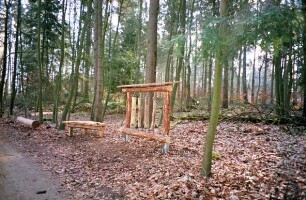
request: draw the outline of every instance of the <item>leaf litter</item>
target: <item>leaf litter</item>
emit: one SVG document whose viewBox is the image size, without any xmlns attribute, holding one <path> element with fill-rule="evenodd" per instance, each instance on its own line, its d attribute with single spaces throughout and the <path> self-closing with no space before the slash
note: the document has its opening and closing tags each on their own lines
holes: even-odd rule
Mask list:
<svg viewBox="0 0 306 200">
<path fill-rule="evenodd" d="M 88 135 L 84 135 L 83 130 L 75 129 L 75 137 L 68 137 L 65 131 L 59 131 L 44 124 L 35 131 L 26 128 L 19 124 L 9 124 L 1 123 L 4 128 L 1 138 L 9 142 L 17 144 L 19 150 L 30 155 L 40 162 L 45 170 L 50 170 L 60 181 L 62 185 L 72 192 L 73 199 L 224 199 L 305 199 L 306 193 L 306 139 L 303 131 L 297 134 L 289 134 L 282 126 L 223 121 L 219 123 L 213 150 L 220 156 L 213 160 L 212 177 L 206 178 L 200 176 L 204 141 L 208 126 L 208 121 L 183 121 L 170 131 L 171 139 L 170 150 L 168 154 L 161 154 L 161 143 L 133 137 L 128 142 L 124 142 L 118 131 L 122 125 L 123 115 L 118 115 L 107 116 L 106 122 L 105 138 L 99 138 L 96 131 L 90 131 Z"/>
</svg>

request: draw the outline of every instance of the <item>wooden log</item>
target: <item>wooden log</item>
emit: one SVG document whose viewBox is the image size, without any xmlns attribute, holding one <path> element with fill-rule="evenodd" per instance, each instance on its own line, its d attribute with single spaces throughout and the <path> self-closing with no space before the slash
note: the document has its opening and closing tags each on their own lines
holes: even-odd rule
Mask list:
<svg viewBox="0 0 306 200">
<path fill-rule="evenodd" d="M 150 128 L 150 114 L 149 109 L 150 111 L 149 106 L 149 94 L 146 94 L 145 97 L 144 113 L 144 128 Z"/>
<path fill-rule="evenodd" d="M 122 128 L 121 130 L 120 128 L 120 132 L 124 135 L 128 135 L 137 136 L 137 137 L 149 139 L 158 141 L 164 143 L 168 143 L 169 145 L 170 141 L 170 137 L 169 136 L 165 136 L 152 133 L 138 132 L 137 131 L 126 128 Z"/>
<path fill-rule="evenodd" d="M 136 126 L 136 108 L 137 110 L 136 103 L 137 97 L 132 97 L 132 101 L 131 116 L 130 127 L 135 128 Z"/>
<path fill-rule="evenodd" d="M 153 129 L 153 131 L 155 127 L 156 117 L 157 102 L 157 98 L 155 94 L 153 97 L 153 105 L 152 114 L 152 118 L 151 129 Z"/>
<path fill-rule="evenodd" d="M 22 117 L 17 117 L 16 121 L 17 121 L 23 124 L 32 128 L 33 129 L 35 129 L 40 126 L 40 123 L 38 121 L 29 119 Z"/>
<path fill-rule="evenodd" d="M 141 97 L 139 97 L 138 100 L 138 128 L 141 128 L 142 126 L 142 110 Z"/>
<path fill-rule="evenodd" d="M 126 112 L 125 123 L 125 127 L 130 127 L 131 115 L 131 106 L 132 102 L 131 93 L 129 92 L 127 92 L 126 108 Z"/>
<path fill-rule="evenodd" d="M 164 117 L 163 115 L 164 132 L 165 134 L 169 135 L 170 129 L 170 111 L 171 107 L 170 106 L 171 92 L 168 92 L 164 94 L 164 98 L 163 113 Z"/>
</svg>

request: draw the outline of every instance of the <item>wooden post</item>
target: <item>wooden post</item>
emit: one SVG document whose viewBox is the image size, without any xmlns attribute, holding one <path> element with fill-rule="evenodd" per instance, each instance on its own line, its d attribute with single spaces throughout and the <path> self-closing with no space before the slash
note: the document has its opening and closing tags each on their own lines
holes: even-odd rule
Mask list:
<svg viewBox="0 0 306 200">
<path fill-rule="evenodd" d="M 133 96 L 132 98 L 132 102 L 131 115 L 130 127 L 135 128 L 136 126 L 136 111 L 137 107 L 136 106 L 136 102 L 137 98 Z"/>
<path fill-rule="evenodd" d="M 40 126 L 40 123 L 38 121 L 29 119 L 22 117 L 17 117 L 16 121 L 17 121 L 32 128 L 33 129 L 35 129 Z"/>
<path fill-rule="evenodd" d="M 104 137 L 104 131 L 105 127 L 99 127 L 98 133 L 100 137 Z"/>
<path fill-rule="evenodd" d="M 142 110 L 141 97 L 139 97 L 138 100 L 138 127 L 139 129 L 142 125 L 141 126 L 142 122 Z"/>
<path fill-rule="evenodd" d="M 88 133 L 88 129 L 86 127 L 84 130 L 85 135 L 89 134 Z"/>
<path fill-rule="evenodd" d="M 157 98 L 155 94 L 153 97 L 153 103 L 152 116 L 152 120 L 151 127 L 154 133 L 155 124 L 156 120 L 156 116 L 157 102 Z"/>
<path fill-rule="evenodd" d="M 164 114 L 163 119 L 164 129 L 164 133 L 167 135 L 169 135 L 170 129 L 170 108 L 171 108 L 170 106 L 171 92 L 166 92 L 164 95 L 164 99 L 163 112 Z"/>
<path fill-rule="evenodd" d="M 126 108 L 126 116 L 125 121 L 126 119 L 125 123 L 125 127 L 128 127 L 126 128 L 130 127 L 131 117 L 131 108 L 132 102 L 131 93 L 129 92 L 127 92 Z"/>
<path fill-rule="evenodd" d="M 146 129 L 150 128 L 150 116 L 149 109 L 150 111 L 149 106 L 149 94 L 148 92 L 145 96 L 145 100 L 144 111 L 144 128 L 148 128 Z"/>
<path fill-rule="evenodd" d="M 73 136 L 73 127 L 69 127 L 68 134 L 68 136 Z"/>
</svg>

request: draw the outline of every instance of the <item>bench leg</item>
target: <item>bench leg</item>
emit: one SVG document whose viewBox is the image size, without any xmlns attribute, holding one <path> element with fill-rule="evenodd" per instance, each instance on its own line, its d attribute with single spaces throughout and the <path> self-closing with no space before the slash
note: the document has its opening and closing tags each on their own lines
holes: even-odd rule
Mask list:
<svg viewBox="0 0 306 200">
<path fill-rule="evenodd" d="M 169 151 L 169 143 L 164 143 L 163 147 L 162 148 L 162 153 L 168 153 Z"/>
<path fill-rule="evenodd" d="M 98 130 L 99 135 L 100 137 L 104 137 L 104 131 L 105 127 L 100 127 Z"/>
<path fill-rule="evenodd" d="M 129 135 L 125 134 L 124 134 L 123 138 L 125 142 L 129 141 L 130 137 Z"/>
<path fill-rule="evenodd" d="M 68 136 L 73 136 L 73 127 L 69 127 L 68 134 Z"/>
<path fill-rule="evenodd" d="M 162 148 L 162 153 L 168 153 L 169 151 L 170 139 L 169 134 L 167 137 L 166 135 L 166 140 Z"/>
<path fill-rule="evenodd" d="M 85 135 L 89 134 L 88 133 L 88 129 L 86 127 L 84 130 Z"/>
</svg>

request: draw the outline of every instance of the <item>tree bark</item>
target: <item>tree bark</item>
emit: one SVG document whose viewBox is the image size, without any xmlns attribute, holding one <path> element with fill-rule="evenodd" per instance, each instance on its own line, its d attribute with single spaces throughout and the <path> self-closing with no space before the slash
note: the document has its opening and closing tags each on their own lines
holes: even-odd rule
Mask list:
<svg viewBox="0 0 306 200">
<path fill-rule="evenodd" d="M 79 76 L 79 69 L 81 61 L 81 57 L 83 49 L 85 37 L 85 34 L 87 30 L 89 22 L 88 21 L 90 14 L 91 13 L 88 13 L 83 26 L 81 29 L 81 34 L 79 43 L 77 51 L 77 55 L 76 64 L 75 70 L 73 75 L 72 84 L 70 85 L 69 94 L 62 116 L 61 122 L 58 128 L 60 130 L 64 129 L 65 125 L 64 125 L 63 121 L 66 121 L 68 113 L 71 108 L 71 104 L 77 88 L 76 88 Z M 85 11 L 81 12 L 84 13 L 84 12 Z"/>
<path fill-rule="evenodd" d="M 103 46 L 104 46 L 102 37 L 103 37 L 102 29 L 103 25 L 102 20 L 102 1 L 100 0 L 95 0 L 95 25 L 94 29 L 95 47 L 95 55 L 94 53 L 95 59 L 96 86 L 95 95 L 94 107 L 93 112 L 94 110 L 93 120 L 98 122 L 102 122 L 102 107 L 103 87 L 103 66 L 104 50 Z"/>
<path fill-rule="evenodd" d="M 42 69 L 41 51 L 41 33 L 40 35 L 41 27 L 41 0 L 38 0 L 38 19 L 37 36 L 37 57 L 39 72 L 38 92 L 38 105 L 39 119 L 39 123 L 43 123 L 43 118 L 42 101 L 42 85 L 43 83 L 42 78 L 43 74 Z"/>
<path fill-rule="evenodd" d="M 0 89 L 0 117 L 4 116 L 3 115 L 4 107 L 4 88 L 6 76 L 7 68 L 7 62 L 8 38 L 8 24 L 10 15 L 11 1 L 12 0 L 4 0 L 4 3 L 6 8 L 4 24 L 4 42 L 3 46 L 4 50 L 3 55 L 3 64 L 1 76 Z"/>
<path fill-rule="evenodd" d="M 20 29 L 21 23 L 21 0 L 18 0 L 17 5 L 17 22 L 15 40 L 15 47 L 14 60 L 13 73 L 12 80 L 11 93 L 10 110 L 10 115 L 13 115 L 13 111 L 15 99 L 16 93 L 16 83 L 17 71 L 17 67 L 19 44 Z"/>
<path fill-rule="evenodd" d="M 215 137 L 216 129 L 220 110 L 221 96 L 222 74 L 222 63 L 225 61 L 223 60 L 227 50 L 225 49 L 217 49 L 216 60 L 215 72 L 214 79 L 214 91 L 213 96 L 212 109 L 207 134 L 205 138 L 204 150 L 201 175 L 204 176 L 210 176 L 211 174 L 212 157 L 213 145 Z M 227 15 L 228 0 L 221 0 L 220 5 L 220 13 L 221 17 L 226 17 Z M 223 24 L 219 29 L 221 29 L 218 31 L 222 32 L 226 29 Z M 221 42 L 224 42 L 225 38 L 226 37 L 221 37 Z"/>
<path fill-rule="evenodd" d="M 175 77 L 175 81 L 179 81 L 180 79 L 181 73 L 184 63 L 185 43 L 185 36 L 186 18 L 186 0 L 181 0 L 180 3 L 180 15 L 181 13 L 180 22 L 180 27 L 179 34 L 180 34 L 182 38 L 179 40 L 178 49 L 179 47 L 178 65 L 176 71 Z M 171 98 L 171 112 L 173 112 L 175 101 L 177 89 L 179 85 L 180 84 L 175 84 L 173 88 L 173 90 Z"/>
<path fill-rule="evenodd" d="M 256 70 L 255 66 L 256 62 L 255 64 L 256 60 L 256 47 L 255 45 L 254 54 L 252 69 L 252 78 L 251 93 L 251 101 L 254 105 L 255 101 L 255 68 Z"/>
<path fill-rule="evenodd" d="M 62 0 L 62 14 L 61 31 L 62 35 L 61 36 L 61 51 L 60 60 L 57 78 L 56 82 L 55 95 L 55 100 L 53 110 L 53 119 L 52 119 L 55 124 L 58 125 L 58 108 L 61 94 L 62 80 L 62 69 L 64 64 L 65 54 L 65 17 L 67 0 L 65 4 L 65 0 Z"/>
<path fill-rule="evenodd" d="M 227 109 L 228 107 L 228 87 L 229 79 L 228 81 L 229 75 L 229 71 L 228 62 L 224 62 L 224 66 L 223 71 L 224 69 L 223 85 L 223 92 L 222 107 L 223 108 Z"/>
<path fill-rule="evenodd" d="M 305 24 L 306 18 L 306 0 L 302 0 L 302 11 L 304 20 L 303 27 L 303 59 L 304 57 L 303 63 L 302 70 L 303 84 L 302 82 L 303 88 L 303 117 L 306 117 L 306 22 Z"/>
<path fill-rule="evenodd" d="M 149 15 L 149 20 L 147 36 L 148 38 L 147 52 L 146 69 L 145 83 L 155 83 L 156 81 L 156 73 L 157 53 L 157 26 L 159 7 L 159 0 L 150 0 Z M 152 113 L 153 105 L 153 94 L 150 94 L 149 99 L 149 105 L 148 103 L 149 108 L 144 110 L 149 111 L 149 113 Z M 150 125 L 152 119 L 152 115 L 149 115 L 149 123 Z"/>
<path fill-rule="evenodd" d="M 268 60 L 268 54 L 266 51 L 264 59 L 264 72 L 263 83 L 263 87 L 261 97 L 261 102 L 262 104 L 266 104 L 267 98 L 267 76 Z"/>
<path fill-rule="evenodd" d="M 241 84 L 240 85 L 241 81 L 241 64 L 242 50 L 239 51 L 238 62 L 238 68 L 237 79 L 236 94 L 236 98 L 239 103 L 241 99 L 240 98 Z"/>
<path fill-rule="evenodd" d="M 247 66 L 246 61 L 246 45 L 244 45 L 243 50 L 243 72 L 242 76 L 243 92 L 243 99 L 244 103 L 248 103 L 248 95 L 247 86 L 246 71 Z"/>
</svg>

